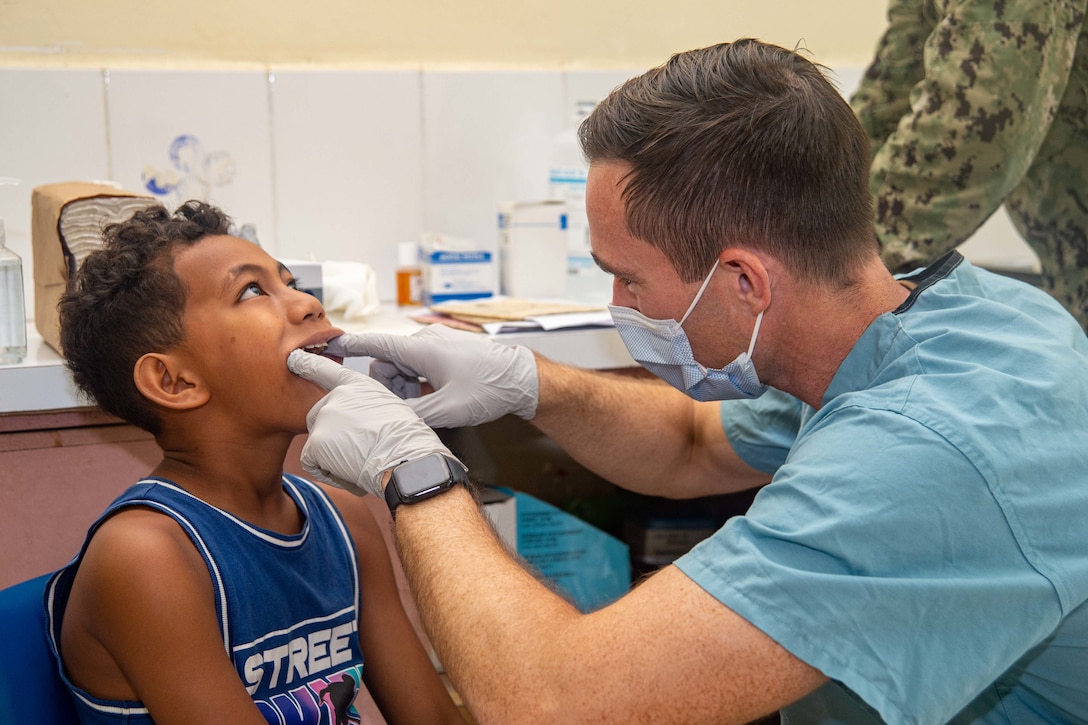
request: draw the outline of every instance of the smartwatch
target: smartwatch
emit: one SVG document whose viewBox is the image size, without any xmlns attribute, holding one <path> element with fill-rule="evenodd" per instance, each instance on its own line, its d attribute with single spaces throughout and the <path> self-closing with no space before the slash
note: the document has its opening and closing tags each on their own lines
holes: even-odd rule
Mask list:
<svg viewBox="0 0 1088 725">
<path fill-rule="evenodd" d="M 401 463 L 392 469 L 392 475 L 385 489 L 385 499 L 391 514 L 395 514 L 397 507 L 402 504 L 413 504 L 431 498 L 459 484 L 469 485 L 467 470 L 460 462 L 439 453 L 433 453 L 421 458 Z"/>
</svg>

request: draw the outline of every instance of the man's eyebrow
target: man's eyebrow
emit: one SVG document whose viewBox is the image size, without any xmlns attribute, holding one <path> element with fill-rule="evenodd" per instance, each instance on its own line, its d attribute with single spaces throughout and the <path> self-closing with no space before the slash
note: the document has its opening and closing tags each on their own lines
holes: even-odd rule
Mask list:
<svg viewBox="0 0 1088 725">
<path fill-rule="evenodd" d="M 604 272 L 615 277 L 625 278 L 629 278 L 631 276 L 613 268 L 598 257 L 595 253 L 591 252 L 591 256 L 599 268 Z"/>
</svg>

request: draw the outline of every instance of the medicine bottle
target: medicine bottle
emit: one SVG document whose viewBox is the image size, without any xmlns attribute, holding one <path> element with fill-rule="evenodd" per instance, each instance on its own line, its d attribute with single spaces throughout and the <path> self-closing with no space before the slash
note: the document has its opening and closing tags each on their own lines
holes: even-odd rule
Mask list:
<svg viewBox="0 0 1088 725">
<path fill-rule="evenodd" d="M 419 262 L 419 247 L 418 242 L 401 242 L 398 247 L 398 266 L 396 272 L 397 306 L 405 307 L 422 306 L 422 269 Z"/>
<path fill-rule="evenodd" d="M 22 266 L 22 260 L 18 255 L 5 246 L 4 220 L 0 219 L 0 364 L 17 364 L 23 361 L 27 352 L 26 321 Z"/>
</svg>

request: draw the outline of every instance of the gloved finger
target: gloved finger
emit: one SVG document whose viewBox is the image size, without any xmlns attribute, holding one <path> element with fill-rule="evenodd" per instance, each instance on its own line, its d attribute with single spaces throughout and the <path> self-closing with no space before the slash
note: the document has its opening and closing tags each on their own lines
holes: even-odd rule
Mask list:
<svg viewBox="0 0 1088 725">
<path fill-rule="evenodd" d="M 331 479 L 333 474 L 316 463 L 309 454 L 304 445 L 300 458 L 300 462 L 304 471 L 313 480 L 333 485 L 337 485 Z"/>
<path fill-rule="evenodd" d="M 366 356 L 370 354 L 366 348 L 364 336 L 350 333 L 345 333 L 328 341 L 328 346 L 325 353 L 337 356 L 349 357 L 360 356 Z"/>
<path fill-rule="evenodd" d="M 312 480 L 322 482 L 360 496 L 369 492 L 352 481 L 342 479 L 319 465 L 313 458 L 312 454 L 304 446 L 300 458 L 303 469 Z"/>
<path fill-rule="evenodd" d="M 360 379 L 369 380 L 368 376 L 341 365 L 323 356 L 305 352 L 297 349 L 291 352 L 287 360 L 287 364 L 292 373 L 319 385 L 327 390 L 331 390 L 339 385 L 345 384 Z"/>
<path fill-rule="evenodd" d="M 474 425 L 482 421 L 478 421 L 472 417 L 471 411 L 467 411 L 464 406 L 456 406 L 459 417 L 456 421 L 451 417 L 449 404 L 446 400 L 446 390 L 440 389 L 434 392 L 411 399 L 405 401 L 422 420 L 431 428 L 454 428 L 469 425 Z"/>
<path fill-rule="evenodd" d="M 403 367 L 403 341 L 409 337 L 404 335 L 379 333 L 357 334 L 345 333 L 329 341 L 326 354 L 342 357 L 352 357 L 367 356 L 402 364 L 402 370 L 408 374 L 419 374 L 414 371 Z"/>
<path fill-rule="evenodd" d="M 458 396 L 448 389 L 442 389 L 404 402 L 431 428 L 461 428 L 467 426 L 478 426 L 482 423 L 494 420 L 498 416 L 490 415 L 486 408 L 470 397 Z M 449 403 L 456 400 L 456 404 Z"/>
<path fill-rule="evenodd" d="M 382 360 L 372 360 L 369 369 L 370 376 L 402 399 L 415 398 L 419 397 L 421 390 L 420 382 L 418 377 L 405 373 L 393 363 Z"/>
</svg>

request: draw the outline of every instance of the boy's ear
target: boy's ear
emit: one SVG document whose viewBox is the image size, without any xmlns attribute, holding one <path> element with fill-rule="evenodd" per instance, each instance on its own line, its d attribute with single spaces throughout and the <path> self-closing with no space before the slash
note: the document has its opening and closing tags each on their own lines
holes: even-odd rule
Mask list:
<svg viewBox="0 0 1088 725">
<path fill-rule="evenodd" d="M 209 392 L 197 376 L 184 367 L 180 358 L 169 353 L 146 353 L 134 365 L 134 381 L 141 394 L 154 403 L 170 409 L 182 411 L 194 409 L 205 404 L 209 398 Z"/>
</svg>

